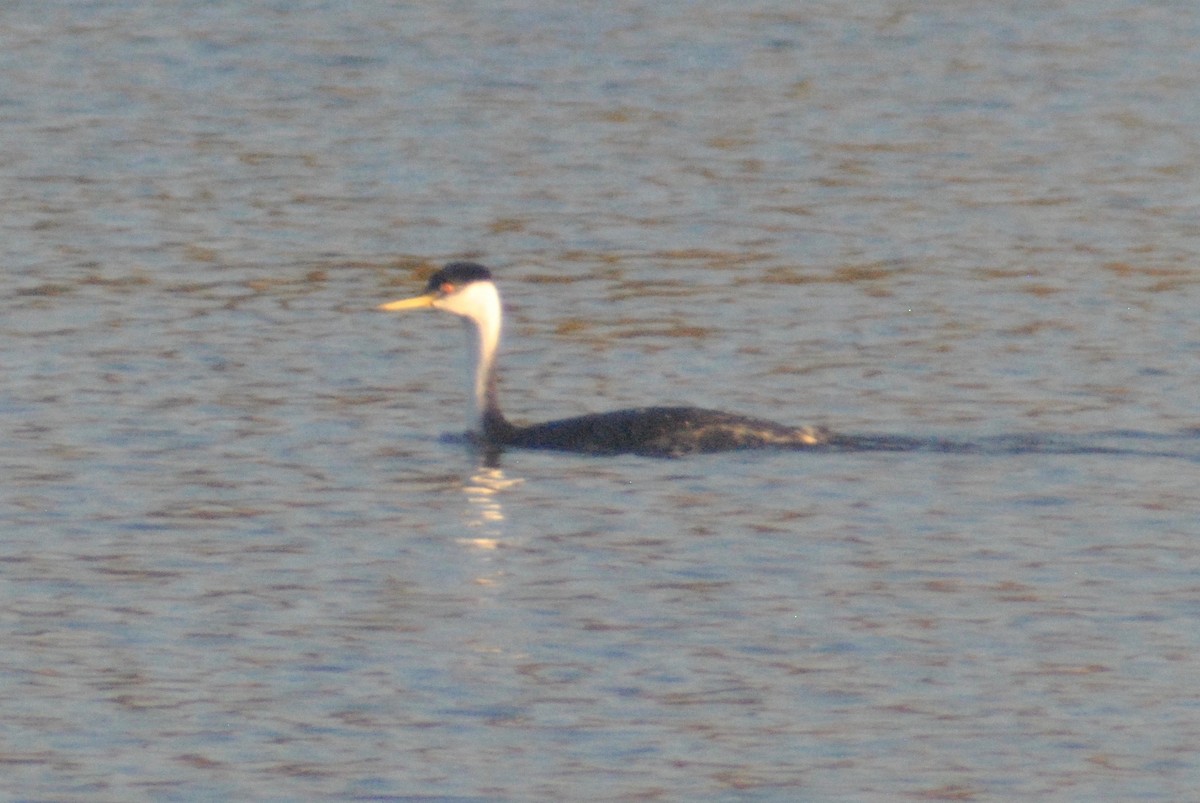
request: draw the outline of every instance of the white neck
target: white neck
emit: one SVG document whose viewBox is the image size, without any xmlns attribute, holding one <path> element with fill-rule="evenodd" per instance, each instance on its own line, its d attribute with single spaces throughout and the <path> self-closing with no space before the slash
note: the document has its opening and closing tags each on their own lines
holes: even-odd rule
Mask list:
<svg viewBox="0 0 1200 803">
<path fill-rule="evenodd" d="M 482 424 L 485 412 L 497 408 L 495 366 L 501 331 L 502 309 L 498 291 L 492 282 L 477 282 L 469 285 L 459 292 L 435 302 L 434 306 L 460 316 L 464 323 L 470 360 L 468 378 L 470 405 L 468 409 L 468 431 L 482 432 Z"/>
</svg>

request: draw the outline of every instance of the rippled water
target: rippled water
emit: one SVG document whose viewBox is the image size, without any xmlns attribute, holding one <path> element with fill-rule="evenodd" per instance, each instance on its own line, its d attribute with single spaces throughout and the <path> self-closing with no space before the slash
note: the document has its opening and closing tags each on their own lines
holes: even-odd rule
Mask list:
<svg viewBox="0 0 1200 803">
<path fill-rule="evenodd" d="M 1200 14 L 1186 2 L 976 3 L 279 3 L 147 4 L 116 2 L 9 4 L 0 14 L 0 225 L 3 235 L 0 545 L 0 767 L 13 799 L 311 799 L 1184 800 L 1200 784 L 1200 497 L 1198 245 Z M 438 436 L 462 426 L 461 333 L 451 319 L 376 314 L 375 303 L 415 291 L 432 265 L 460 256 L 485 260 L 500 274 L 509 314 L 501 395 L 512 418 L 531 420 L 647 403 L 691 403 L 855 433 L 985 445 L 983 449 L 728 454 L 673 461 L 510 452 L 493 468 Z"/>
</svg>

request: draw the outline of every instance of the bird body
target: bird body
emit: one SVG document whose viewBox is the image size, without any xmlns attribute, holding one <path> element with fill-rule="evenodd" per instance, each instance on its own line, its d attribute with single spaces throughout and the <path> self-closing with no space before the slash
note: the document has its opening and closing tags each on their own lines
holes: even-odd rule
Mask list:
<svg viewBox="0 0 1200 803">
<path fill-rule="evenodd" d="M 791 427 L 760 419 L 693 407 L 641 407 L 580 416 L 525 426 L 510 424 L 499 408 L 496 385 L 496 362 L 502 325 L 502 305 L 489 269 L 472 262 L 451 262 L 432 276 L 422 295 L 381 305 L 380 310 L 395 311 L 429 308 L 450 312 L 464 321 L 471 360 L 468 436 L 488 449 L 515 448 L 543 449 L 607 455 L 626 453 L 670 458 L 695 453 L 771 447 L 796 448 L 816 446 L 830 441 L 828 432 L 816 427 Z"/>
</svg>

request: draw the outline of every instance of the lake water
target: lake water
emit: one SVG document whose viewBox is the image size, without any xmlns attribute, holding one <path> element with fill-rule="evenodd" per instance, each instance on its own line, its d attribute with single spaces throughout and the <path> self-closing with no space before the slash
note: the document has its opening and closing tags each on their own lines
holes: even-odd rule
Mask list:
<svg viewBox="0 0 1200 803">
<path fill-rule="evenodd" d="M 975 2 L 249 3 L 57 2 L 8 3 L 0 15 L 0 227 L 3 233 L 0 423 L 0 772 L 5 797 L 23 800 L 1188 800 L 1200 785 L 1200 99 L 1200 13 L 1190 1 Z M 534 420 L 650 403 L 690 403 L 848 432 L 991 445 L 977 451 L 735 453 L 672 461 L 510 452 L 493 468 L 439 436 L 462 427 L 462 337 L 456 322 L 437 315 L 385 316 L 374 305 L 416 292 L 432 267 L 456 257 L 485 260 L 499 275 L 509 314 L 500 393 L 511 418 Z"/>
</svg>

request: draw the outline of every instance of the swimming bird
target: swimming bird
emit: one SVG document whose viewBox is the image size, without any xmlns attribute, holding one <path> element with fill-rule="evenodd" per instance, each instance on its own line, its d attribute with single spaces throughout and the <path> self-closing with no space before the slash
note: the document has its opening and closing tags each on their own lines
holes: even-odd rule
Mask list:
<svg viewBox="0 0 1200 803">
<path fill-rule="evenodd" d="M 431 308 L 451 313 L 463 320 L 471 359 L 470 382 L 470 439 L 489 451 L 512 447 L 607 455 L 626 453 L 658 457 L 677 457 L 685 454 L 759 448 L 799 448 L 825 445 L 832 438 L 826 430 L 811 426 L 792 427 L 761 419 L 694 407 L 663 406 L 634 408 L 580 416 L 525 426 L 511 424 L 500 410 L 497 395 L 497 361 L 502 323 L 502 303 L 490 270 L 473 262 L 451 262 L 432 275 L 421 295 L 380 305 L 382 311 L 400 311 Z"/>
</svg>

